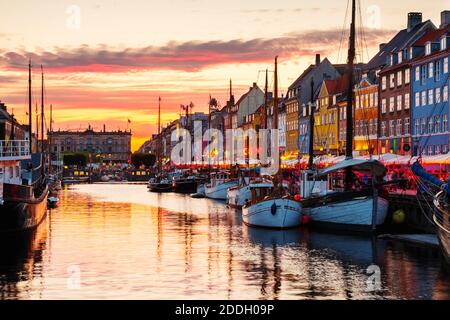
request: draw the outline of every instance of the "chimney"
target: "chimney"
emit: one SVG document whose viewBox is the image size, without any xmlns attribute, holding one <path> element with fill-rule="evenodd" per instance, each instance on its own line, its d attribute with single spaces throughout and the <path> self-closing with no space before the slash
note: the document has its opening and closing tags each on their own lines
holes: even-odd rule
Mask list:
<svg viewBox="0 0 450 320">
<path fill-rule="evenodd" d="M 106 132 L 106 125 L 104 123 L 103 128 L 103 132 Z"/>
<path fill-rule="evenodd" d="M 382 51 L 386 45 L 386 43 L 381 43 L 379 46 L 379 51 Z"/>
<path fill-rule="evenodd" d="M 411 12 L 407 14 L 409 15 L 408 16 L 407 31 L 409 32 L 416 26 L 421 23 L 422 23 L 422 13 L 420 12 Z"/>
<path fill-rule="evenodd" d="M 319 65 L 321 61 L 321 57 L 320 54 L 316 54 L 315 59 L 315 65 L 317 66 Z"/>
<path fill-rule="evenodd" d="M 441 23 L 440 28 L 443 28 L 449 24 L 450 24 L 450 11 L 448 10 L 446 10 L 441 12 Z"/>
</svg>

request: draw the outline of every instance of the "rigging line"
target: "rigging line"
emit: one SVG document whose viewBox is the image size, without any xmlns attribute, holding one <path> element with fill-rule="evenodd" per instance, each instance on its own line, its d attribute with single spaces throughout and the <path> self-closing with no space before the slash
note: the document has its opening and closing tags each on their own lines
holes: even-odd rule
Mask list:
<svg viewBox="0 0 450 320">
<path fill-rule="evenodd" d="M 345 16 L 341 34 L 341 37 L 339 45 L 338 52 L 337 63 L 340 63 L 341 59 L 341 53 L 345 35 L 345 32 L 346 28 L 349 8 L 350 0 L 347 0 L 347 4 L 345 12 Z"/>
<path fill-rule="evenodd" d="M 360 5 L 359 10 L 361 22 L 362 35 L 363 43 L 365 46 L 367 57 L 368 61 L 370 59 L 369 52 L 367 44 L 366 34 L 365 33 L 365 29 L 363 25 L 363 22 L 361 10 L 361 4 Z M 361 2 L 361 0 L 359 0 L 360 4 Z"/>
</svg>

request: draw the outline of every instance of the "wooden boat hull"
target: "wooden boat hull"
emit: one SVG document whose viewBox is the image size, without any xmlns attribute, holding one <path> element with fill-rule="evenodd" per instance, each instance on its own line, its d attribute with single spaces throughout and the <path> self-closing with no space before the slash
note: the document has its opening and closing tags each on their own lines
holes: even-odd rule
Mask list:
<svg viewBox="0 0 450 320">
<path fill-rule="evenodd" d="M 185 180 L 181 181 L 175 181 L 173 185 L 173 190 L 175 193 L 188 194 L 196 193 L 197 191 L 198 182 L 195 180 Z"/>
<path fill-rule="evenodd" d="M 149 186 L 149 188 L 150 192 L 161 193 L 165 193 L 172 192 L 172 184 L 168 183 L 151 183 Z"/>
<path fill-rule="evenodd" d="M 300 202 L 285 198 L 279 198 L 275 199 L 270 199 L 259 202 L 252 205 L 243 207 L 242 214 L 243 221 L 246 225 L 258 227 L 281 229 L 285 229 L 297 227 L 301 225 L 302 209 Z"/>
<path fill-rule="evenodd" d="M 447 264 L 449 264 L 450 266 L 450 236 L 447 232 L 440 229 L 439 229 L 437 233 L 438 233 L 439 242 L 441 247 L 442 252 Z"/>
<path fill-rule="evenodd" d="M 329 203 L 305 209 L 304 210 L 305 214 L 309 215 L 313 224 L 337 228 L 344 228 L 349 230 L 362 231 L 368 231 L 372 230 L 374 210 L 374 207 L 377 206 L 375 223 L 377 227 L 383 225 L 388 213 L 388 200 L 378 196 L 376 205 L 372 196 L 366 196 L 368 197 L 354 198 L 349 200 Z"/>
<path fill-rule="evenodd" d="M 27 231 L 35 228 L 45 219 L 47 212 L 47 205 L 48 189 L 46 189 L 38 199 L 28 201 L 17 199 L 10 200 L 6 199 L 3 205 L 0 205 L 0 233 L 7 233 Z"/>
<path fill-rule="evenodd" d="M 224 183 L 213 186 L 214 187 L 205 186 L 205 195 L 207 198 L 219 200 L 226 200 L 227 198 L 227 192 L 229 188 L 234 187 L 238 185 L 238 181 L 229 181 Z"/>
<path fill-rule="evenodd" d="M 437 227 L 437 233 L 441 249 L 446 262 L 450 265 L 450 213 L 448 210 L 448 205 L 447 203 L 448 199 L 445 199 L 446 195 L 444 192 L 439 192 L 436 196 L 434 200 L 434 204 L 437 210 L 433 216 L 433 219 Z"/>
</svg>

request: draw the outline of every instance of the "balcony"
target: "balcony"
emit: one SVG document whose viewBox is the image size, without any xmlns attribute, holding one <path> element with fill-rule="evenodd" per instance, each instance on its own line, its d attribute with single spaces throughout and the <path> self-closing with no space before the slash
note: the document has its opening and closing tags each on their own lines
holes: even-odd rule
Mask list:
<svg viewBox="0 0 450 320">
<path fill-rule="evenodd" d="M 13 161 L 30 159 L 29 141 L 25 140 L 12 140 L 8 141 L 0 140 L 0 161 L 2 160 L 4 161 L 11 160 Z"/>
</svg>

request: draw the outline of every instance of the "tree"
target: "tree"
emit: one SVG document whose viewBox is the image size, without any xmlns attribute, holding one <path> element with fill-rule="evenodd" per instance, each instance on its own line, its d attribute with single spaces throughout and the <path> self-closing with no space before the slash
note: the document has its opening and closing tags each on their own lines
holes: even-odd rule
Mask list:
<svg viewBox="0 0 450 320">
<path fill-rule="evenodd" d="M 87 162 L 87 157 L 85 154 L 81 153 L 75 153 L 73 154 L 65 154 L 63 157 L 63 161 L 64 165 L 69 165 L 67 166 L 73 165 L 82 166 L 80 167 L 86 166 Z"/>
<path fill-rule="evenodd" d="M 142 166 L 143 165 L 147 167 L 150 167 L 154 165 L 156 161 L 156 159 L 155 155 L 151 154 L 141 153 L 133 153 L 131 157 L 131 161 L 134 167 L 138 168 Z"/>
</svg>

